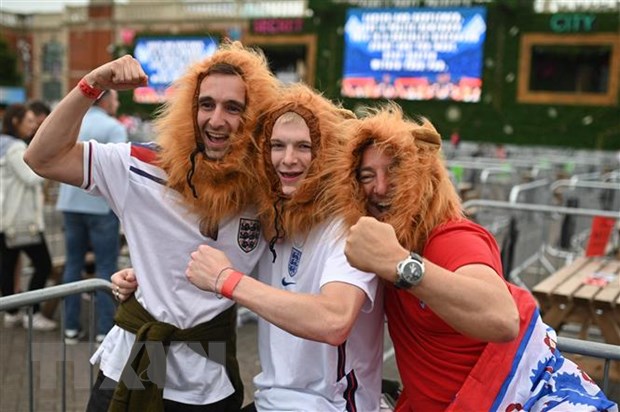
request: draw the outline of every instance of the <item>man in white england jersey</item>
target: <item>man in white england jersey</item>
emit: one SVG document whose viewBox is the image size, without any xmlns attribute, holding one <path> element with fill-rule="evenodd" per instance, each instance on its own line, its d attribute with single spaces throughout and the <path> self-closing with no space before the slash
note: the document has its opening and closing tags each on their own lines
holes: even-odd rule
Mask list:
<svg viewBox="0 0 620 412">
<path fill-rule="evenodd" d="M 353 116 L 303 85 L 287 87 L 261 120 L 257 135 L 259 146 L 259 175 L 263 180 L 258 204 L 262 227 L 267 239 L 271 239 L 270 250 L 265 252 L 259 267 L 259 281 L 247 276 L 227 258 L 224 252 L 206 245 L 201 246 L 193 254 L 187 270 L 188 279 L 200 288 L 220 294 L 245 306 L 259 315 L 259 352 L 262 372 L 253 379 L 256 386 L 255 403 L 242 410 L 247 411 L 378 411 L 381 393 L 383 334 L 382 292 L 374 275 L 356 270 L 347 263 L 344 253 L 344 228 L 341 219 L 324 213 L 322 190 L 327 177 L 323 172 L 328 152 L 342 143 L 343 129 Z"/>
<path fill-rule="evenodd" d="M 263 54 L 245 48 L 238 42 L 224 45 L 210 57 L 191 66 L 174 86 L 175 92 L 156 122 L 158 133 L 157 145 L 76 143 L 81 119 L 98 95 L 105 89 L 124 90 L 146 85 L 147 79 L 138 62 L 129 55 L 95 68 L 64 98 L 40 128 L 25 155 L 25 160 L 39 175 L 80 187 L 93 194 L 103 196 L 120 219 L 126 235 L 137 282 L 140 286 L 134 297 L 122 303 L 115 318 L 117 324 L 109 333 L 90 361 L 100 364 L 100 372 L 87 410 L 211 411 L 238 410 L 242 404 L 243 390 L 236 359 L 235 303 L 206 294 L 188 282 L 184 273 L 189 254 L 203 243 L 225 251 L 235 266 L 244 271 L 251 271 L 265 248 L 254 204 L 256 149 L 251 135 L 257 115 L 270 100 L 277 88 L 277 82 L 270 72 Z M 225 350 L 211 356 L 212 343 L 225 343 Z M 113 291 L 117 298 L 127 291 L 117 288 Z M 155 373 L 162 363 L 166 372 Z M 144 347 L 154 341 L 161 343 Z"/>
</svg>

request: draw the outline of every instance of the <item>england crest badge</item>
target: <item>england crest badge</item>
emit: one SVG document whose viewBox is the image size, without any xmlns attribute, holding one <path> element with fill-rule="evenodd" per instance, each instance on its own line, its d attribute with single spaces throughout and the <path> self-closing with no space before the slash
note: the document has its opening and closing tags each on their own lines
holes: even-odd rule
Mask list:
<svg viewBox="0 0 620 412">
<path fill-rule="evenodd" d="M 259 241 L 260 233 L 260 221 L 253 219 L 240 218 L 239 224 L 238 235 L 237 239 L 239 247 L 246 253 L 253 251 L 257 246 Z"/>
<path fill-rule="evenodd" d="M 294 277 L 296 275 L 300 262 L 302 254 L 302 250 L 292 247 L 291 253 L 288 264 L 288 272 L 290 277 Z"/>
</svg>

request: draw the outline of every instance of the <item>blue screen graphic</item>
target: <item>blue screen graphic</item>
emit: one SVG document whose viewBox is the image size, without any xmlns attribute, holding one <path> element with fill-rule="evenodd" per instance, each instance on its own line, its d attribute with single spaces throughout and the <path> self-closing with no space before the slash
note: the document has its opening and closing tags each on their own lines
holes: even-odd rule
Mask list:
<svg viewBox="0 0 620 412">
<path fill-rule="evenodd" d="M 143 69 L 148 76 L 148 87 L 135 89 L 134 94 L 134 100 L 143 103 L 158 103 L 166 100 L 167 93 L 170 93 L 170 87 L 175 80 L 184 74 L 189 66 L 194 63 L 210 56 L 217 50 L 218 44 L 212 37 L 180 37 L 176 38 L 166 37 L 159 38 L 153 37 L 137 39 L 134 51 L 134 56 L 140 63 Z"/>
<path fill-rule="evenodd" d="M 462 8 L 349 9 L 347 13 L 345 28 L 345 44 L 342 87 L 341 92 L 344 97 L 379 98 L 417 100 L 429 100 L 433 99 L 472 102 L 479 102 L 482 85 L 483 50 L 486 33 L 486 9 L 482 7 Z"/>
</svg>

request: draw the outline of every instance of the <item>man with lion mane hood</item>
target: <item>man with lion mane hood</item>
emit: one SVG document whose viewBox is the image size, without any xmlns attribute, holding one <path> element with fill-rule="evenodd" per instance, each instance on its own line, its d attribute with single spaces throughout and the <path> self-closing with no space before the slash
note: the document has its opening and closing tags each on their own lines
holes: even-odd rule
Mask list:
<svg viewBox="0 0 620 412">
<path fill-rule="evenodd" d="M 189 280 L 202 289 L 219 293 L 259 314 L 259 353 L 262 370 L 253 380 L 257 390 L 254 397 L 255 405 L 243 410 L 274 411 L 379 411 L 383 333 L 382 293 L 377 293 L 378 281 L 374 275 L 356 270 L 348 264 L 344 255 L 344 238 L 338 235 L 342 230 L 342 220 L 319 209 L 324 187 L 329 177 L 322 173 L 330 152 L 344 143 L 342 131 L 353 118 L 352 113 L 337 106 L 307 86 L 299 84 L 288 86 L 262 117 L 256 136 L 259 146 L 259 175 L 261 182 L 258 202 L 262 225 L 271 250 L 266 252 L 260 262 L 257 281 L 232 264 L 224 252 L 203 244 L 192 256 L 187 272 Z"/>
<path fill-rule="evenodd" d="M 371 109 L 350 132 L 347 144 L 328 161 L 325 172 L 333 177 L 325 191 L 330 213 L 341 214 L 351 229 L 347 236 L 345 253 L 350 264 L 360 270 L 375 273 L 384 280 L 387 321 L 403 388 L 395 411 L 492 411 L 541 410 L 617 411 L 617 405 L 609 401 L 588 376 L 556 350 L 556 333 L 543 323 L 534 300 L 530 293 L 503 280 L 500 254 L 495 240 L 487 230 L 464 217 L 459 199 L 446 171 L 441 154 L 441 137 L 428 119 L 406 120 L 399 106 L 393 103 L 379 109 Z"/>
<path fill-rule="evenodd" d="M 99 144 L 95 142 L 75 142 L 81 119 L 94 100 L 106 89 L 126 90 L 145 85 L 147 78 L 138 62 L 130 56 L 124 56 L 94 69 L 64 98 L 40 128 L 25 156 L 27 163 L 42 176 L 80 187 L 92 194 L 104 196 L 123 224 L 134 270 L 113 288 L 113 294 L 120 300 L 139 283 L 137 292 L 120 306 L 115 318 L 116 323 L 90 361 L 100 364 L 100 372 L 88 405 L 88 410 L 126 410 L 235 411 L 242 406 L 243 388 L 236 358 L 236 308 L 233 302 L 202 292 L 187 281 L 184 272 L 189 254 L 203 243 L 227 251 L 237 268 L 250 272 L 266 247 L 254 207 L 256 148 L 252 135 L 257 116 L 270 102 L 279 84 L 269 71 L 264 55 L 235 42 L 222 45 L 212 56 L 192 65 L 174 85 L 174 92 L 156 120 L 157 144 Z"/>
</svg>

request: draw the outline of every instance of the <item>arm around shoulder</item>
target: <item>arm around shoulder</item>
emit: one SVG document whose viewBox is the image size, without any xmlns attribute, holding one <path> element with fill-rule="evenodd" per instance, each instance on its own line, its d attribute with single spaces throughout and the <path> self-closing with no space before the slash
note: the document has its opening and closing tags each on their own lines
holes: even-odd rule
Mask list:
<svg viewBox="0 0 620 412">
<path fill-rule="evenodd" d="M 232 298 L 238 303 L 248 308 L 269 322 L 298 337 L 334 345 L 339 345 L 346 340 L 351 331 L 367 297 L 365 292 L 360 288 L 351 284 L 339 281 L 332 281 L 323 285 L 318 293 L 308 293 L 288 291 L 274 287 L 250 277 L 236 273 L 231 280 L 241 275 L 240 280 L 235 280 L 229 291 L 225 286 L 234 271 L 229 260 L 223 252 L 203 244 L 192 254 L 186 270 L 186 275 L 191 283 L 203 290 L 220 293 L 225 296 Z"/>
<path fill-rule="evenodd" d="M 249 277 L 245 276 L 233 293 L 235 301 L 255 312 L 266 320 L 275 325 L 298 337 L 337 346 L 346 341 L 354 325 L 366 299 L 366 295 L 363 290 L 351 284 L 340 282 L 331 282 L 324 285 L 319 294 L 298 293 L 277 289 Z"/>
</svg>

